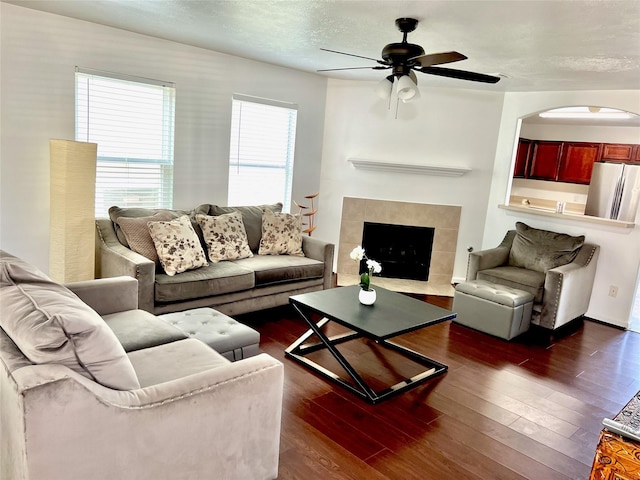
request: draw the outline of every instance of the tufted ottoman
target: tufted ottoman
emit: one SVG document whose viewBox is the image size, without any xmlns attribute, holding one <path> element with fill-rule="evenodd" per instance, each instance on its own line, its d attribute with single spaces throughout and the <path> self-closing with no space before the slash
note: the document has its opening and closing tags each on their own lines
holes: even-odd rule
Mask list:
<svg viewBox="0 0 640 480">
<path fill-rule="evenodd" d="M 253 356 L 259 353 L 260 333 L 211 308 L 199 308 L 190 310 L 161 315 L 157 315 L 159 318 L 178 328 L 191 337 L 201 340 L 229 360 L 234 361 Z"/>
<path fill-rule="evenodd" d="M 509 340 L 528 330 L 531 317 L 534 296 L 528 292 L 482 280 L 474 280 L 469 282 L 458 284 L 455 289 L 453 309 L 457 314 L 456 322 L 483 332 Z"/>
</svg>

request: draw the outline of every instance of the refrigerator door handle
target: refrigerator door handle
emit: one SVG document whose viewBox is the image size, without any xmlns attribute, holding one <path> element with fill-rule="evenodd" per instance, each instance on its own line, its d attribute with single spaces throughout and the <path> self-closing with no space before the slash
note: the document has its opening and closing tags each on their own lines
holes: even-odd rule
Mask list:
<svg viewBox="0 0 640 480">
<path fill-rule="evenodd" d="M 618 215 L 619 216 L 622 197 L 622 193 L 624 189 L 625 180 L 624 171 L 624 167 L 622 172 L 616 184 L 614 194 L 614 198 L 612 204 L 609 219 L 618 219 Z"/>
</svg>

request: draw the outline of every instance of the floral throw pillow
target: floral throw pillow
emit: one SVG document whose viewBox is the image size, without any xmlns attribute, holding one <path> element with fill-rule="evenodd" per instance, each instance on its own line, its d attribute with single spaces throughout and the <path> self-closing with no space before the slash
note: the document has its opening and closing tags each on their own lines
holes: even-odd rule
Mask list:
<svg viewBox="0 0 640 480">
<path fill-rule="evenodd" d="M 262 236 L 259 248 L 258 255 L 283 255 L 304 256 L 302 249 L 301 216 L 285 213 L 275 213 L 268 209 L 264 209 L 262 220 Z"/>
<path fill-rule="evenodd" d="M 161 264 L 166 274 L 170 276 L 192 269 L 208 265 L 206 258 L 198 237 L 193 228 L 188 216 L 184 215 L 173 221 L 160 221 L 148 223 L 149 232 L 153 241 Z"/>
<path fill-rule="evenodd" d="M 196 218 L 202 229 L 205 241 L 207 245 L 209 260 L 215 263 L 224 260 L 232 260 L 252 257 L 253 255 L 249 247 L 247 236 L 242 217 L 241 212 L 234 212 L 215 216 L 210 216 L 197 213 Z"/>
</svg>

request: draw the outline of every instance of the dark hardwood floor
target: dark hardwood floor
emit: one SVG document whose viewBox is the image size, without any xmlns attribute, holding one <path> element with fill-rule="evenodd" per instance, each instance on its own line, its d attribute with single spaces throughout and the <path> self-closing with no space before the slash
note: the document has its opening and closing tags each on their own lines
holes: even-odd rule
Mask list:
<svg viewBox="0 0 640 480">
<path fill-rule="evenodd" d="M 447 373 L 411 390 L 377 405 L 370 405 L 343 389 L 317 376 L 298 364 L 284 357 L 284 349 L 306 330 L 303 322 L 289 306 L 237 317 L 261 332 L 261 348 L 285 364 L 285 380 L 279 475 L 280 479 L 536 479 L 588 479 L 603 418 L 615 415 L 640 388 L 640 334 L 621 330 L 587 320 L 563 336 L 547 344 L 527 335 L 508 343 L 448 321 L 398 338 L 394 340 L 450 366 Z M 373 383 L 388 384 L 416 373 L 420 367 L 363 339 L 342 344 L 339 349 Z M 315 360 L 338 372 L 340 368 L 326 352 L 315 352 Z M 419 296 L 426 301 L 450 309 L 451 298 Z"/>
</svg>

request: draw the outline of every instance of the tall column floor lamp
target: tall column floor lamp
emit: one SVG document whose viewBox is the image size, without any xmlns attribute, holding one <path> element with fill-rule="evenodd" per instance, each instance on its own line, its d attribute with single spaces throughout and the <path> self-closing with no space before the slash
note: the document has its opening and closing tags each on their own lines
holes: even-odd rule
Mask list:
<svg viewBox="0 0 640 480">
<path fill-rule="evenodd" d="M 93 279 L 95 274 L 95 189 L 97 154 L 97 144 L 67 140 L 50 139 L 50 230 L 49 275 L 53 280 L 63 283 Z"/>
</svg>

